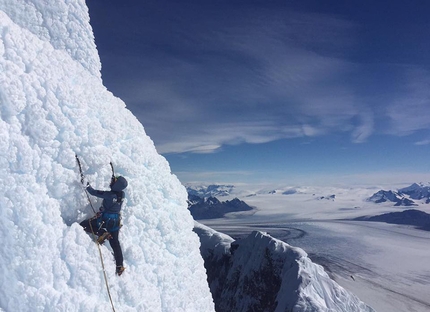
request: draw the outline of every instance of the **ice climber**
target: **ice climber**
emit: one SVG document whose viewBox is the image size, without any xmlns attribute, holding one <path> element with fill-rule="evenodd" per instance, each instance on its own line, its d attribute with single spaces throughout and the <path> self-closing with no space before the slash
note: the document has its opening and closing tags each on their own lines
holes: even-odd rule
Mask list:
<svg viewBox="0 0 430 312">
<path fill-rule="evenodd" d="M 120 213 L 125 194 L 123 190 L 127 187 L 128 183 L 124 177 L 120 176 L 117 177 L 113 176 L 110 185 L 110 191 L 94 190 L 88 182 L 87 185 L 87 190 L 89 194 L 103 199 L 99 212 L 92 218 L 82 221 L 80 224 L 86 232 L 94 234 L 98 236 L 98 243 L 103 244 L 106 239 L 108 239 L 113 251 L 116 264 L 116 273 L 118 276 L 122 274 L 124 270 L 123 261 L 123 255 L 119 240 L 119 231 L 121 227 L 121 217 Z"/>
</svg>

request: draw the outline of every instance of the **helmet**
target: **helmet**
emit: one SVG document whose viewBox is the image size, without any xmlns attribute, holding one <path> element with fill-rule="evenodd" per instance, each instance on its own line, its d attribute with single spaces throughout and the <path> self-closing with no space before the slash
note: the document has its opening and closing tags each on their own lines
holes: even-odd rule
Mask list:
<svg viewBox="0 0 430 312">
<path fill-rule="evenodd" d="M 110 187 L 113 191 L 121 191 L 127 187 L 128 185 L 128 183 L 126 179 L 122 176 L 112 176 Z"/>
</svg>

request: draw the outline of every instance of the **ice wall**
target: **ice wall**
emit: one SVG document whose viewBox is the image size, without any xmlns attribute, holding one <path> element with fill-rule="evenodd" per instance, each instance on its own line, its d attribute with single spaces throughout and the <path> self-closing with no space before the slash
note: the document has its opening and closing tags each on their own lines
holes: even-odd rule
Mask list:
<svg viewBox="0 0 430 312">
<path fill-rule="evenodd" d="M 63 0 L 0 0 L 1 10 L 5 12 L 18 26 L 31 32 L 40 39 L 49 42 L 54 49 L 66 51 L 72 59 L 78 62 L 95 76 L 101 77 L 100 69 L 101 69 L 100 59 L 96 48 L 92 29 L 89 23 L 89 18 L 88 9 L 84 0 Z"/>
<path fill-rule="evenodd" d="M 103 85 L 100 76 L 100 64 L 89 22 L 88 11 L 83 0 L 69 1 L 42 1 L 0 0 L 0 238 L 0 310 L 11 311 L 107 311 L 111 309 L 101 268 L 97 246 L 77 223 L 93 214 L 80 184 L 74 153 L 81 156 L 84 173 L 95 188 L 108 189 L 110 170 L 109 161 L 113 162 L 117 173 L 125 176 L 129 183 L 123 214 L 123 226 L 120 237 L 127 269 L 121 277 L 114 276 L 115 266 L 109 245 L 102 247 L 111 294 L 117 311 L 213 311 L 213 305 L 199 248 L 199 238 L 192 232 L 193 220 L 187 209 L 185 189 L 171 172 L 167 161 L 157 153 L 153 144 L 141 125 L 121 100 L 112 95 Z M 100 203 L 91 198 L 96 210 Z"/>
</svg>

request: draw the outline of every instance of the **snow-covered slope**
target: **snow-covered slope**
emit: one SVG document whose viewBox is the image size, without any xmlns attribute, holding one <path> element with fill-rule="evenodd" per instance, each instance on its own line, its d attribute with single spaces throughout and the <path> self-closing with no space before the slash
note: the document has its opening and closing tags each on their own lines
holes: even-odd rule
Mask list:
<svg viewBox="0 0 430 312">
<path fill-rule="evenodd" d="M 243 201 L 236 198 L 222 202 L 215 197 L 203 198 L 193 195 L 188 195 L 188 201 L 189 205 L 188 208 L 192 215 L 195 220 L 218 218 L 222 217 L 228 213 L 236 212 L 250 211 L 254 209 L 248 205 Z"/>
<path fill-rule="evenodd" d="M 330 278 L 321 266 L 313 263 L 302 249 L 293 247 L 262 232 L 252 232 L 247 238 L 236 241 L 224 234 L 219 233 L 197 222 L 194 229 L 199 236 L 202 244 L 201 248 L 208 274 L 208 279 L 214 298 L 217 311 L 329 311 L 333 312 L 366 311 L 374 311 L 355 296 L 344 289 Z"/>
<path fill-rule="evenodd" d="M 77 222 L 93 214 L 78 178 L 75 153 L 81 156 L 84 173 L 95 188 L 108 189 L 110 174 L 109 161 L 113 162 L 116 172 L 126 177 L 128 181 L 120 240 L 123 248 L 126 270 L 121 277 L 115 277 L 115 267 L 109 245 L 102 248 L 111 295 L 117 311 L 213 311 L 213 301 L 207 284 L 204 266 L 199 250 L 199 240 L 193 230 L 193 220 L 187 209 L 187 193 L 175 176 L 171 174 L 167 161 L 157 153 L 151 140 L 145 133 L 144 128 L 119 99 L 113 96 L 102 84 L 99 61 L 84 0 L 67 1 L 51 0 L 0 0 L 0 236 L 0 311 L 107 311 L 111 309 L 102 272 L 97 247 Z M 94 206 L 98 208 L 99 202 L 92 198 Z"/>
<path fill-rule="evenodd" d="M 397 191 L 389 191 L 381 190 L 371 196 L 368 200 L 376 203 L 387 202 L 387 201 L 396 203 L 395 207 L 396 206 L 417 206 L 417 203 L 412 200 L 420 200 L 426 204 L 430 203 L 430 187 L 429 183 L 425 184 L 421 182 L 422 183 L 414 183 L 408 187 L 402 188 Z"/>
<path fill-rule="evenodd" d="M 399 193 L 405 194 L 410 196 L 410 198 L 417 200 L 425 199 L 427 204 L 430 203 L 430 183 L 425 183 L 427 184 L 420 182 L 422 183 L 414 183 L 408 187 L 403 188 L 399 189 Z"/>
<path fill-rule="evenodd" d="M 234 188 L 236 188 L 232 185 L 225 185 L 211 184 L 207 186 L 200 185 L 198 186 L 189 185 L 187 186 L 187 190 L 188 194 L 198 196 L 202 198 L 214 197 L 223 196 L 228 196 L 234 193 Z"/>
<path fill-rule="evenodd" d="M 379 191 L 368 198 L 368 201 L 375 202 L 375 203 L 392 202 L 396 203 L 395 206 L 411 206 L 416 205 L 413 201 L 407 198 L 405 198 L 403 194 L 393 191 L 387 191 L 381 190 Z"/>
</svg>

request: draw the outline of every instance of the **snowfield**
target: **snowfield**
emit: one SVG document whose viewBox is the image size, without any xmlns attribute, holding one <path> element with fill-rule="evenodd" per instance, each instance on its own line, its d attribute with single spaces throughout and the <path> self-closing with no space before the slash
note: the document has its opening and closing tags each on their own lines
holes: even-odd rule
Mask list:
<svg viewBox="0 0 430 312">
<path fill-rule="evenodd" d="M 244 238 L 236 241 L 197 222 L 194 230 L 199 234 L 202 244 L 201 248 L 208 274 L 208 280 L 214 297 L 215 305 L 218 311 L 273 311 L 277 312 L 290 311 L 330 311 L 334 312 L 357 311 L 375 311 L 355 296 L 340 286 L 330 278 L 321 266 L 312 262 L 304 250 L 289 245 L 262 232 L 254 231 Z"/>
<path fill-rule="evenodd" d="M 313 261 L 324 266 L 325 270 L 336 282 L 359 298 L 378 312 L 425 312 L 430 310 L 430 302 L 428 295 L 430 291 L 430 269 L 427 261 L 430 257 L 430 232 L 421 230 L 409 225 L 401 225 L 373 222 L 349 221 L 356 217 L 377 215 L 409 209 L 409 207 L 394 206 L 394 202 L 377 204 L 366 200 L 380 189 L 397 189 L 406 185 L 332 186 L 271 186 L 266 188 L 251 186 L 238 186 L 234 192 L 220 199 L 225 200 L 236 197 L 255 207 L 254 212 L 232 213 L 221 219 L 198 220 L 202 223 L 235 239 L 247 237 L 253 230 L 263 231 L 293 246 L 302 247 Z M 430 213 L 430 205 L 423 200 L 417 202 L 418 206 L 413 208 Z M 295 192 L 285 192 L 294 188 Z M 335 195 L 333 201 L 330 195 Z"/>
<path fill-rule="evenodd" d="M 214 311 L 214 305 L 207 283 L 197 235 L 193 231 L 193 220 L 187 209 L 185 188 L 171 172 L 167 161 L 157 153 L 153 143 L 145 133 L 144 128 L 120 100 L 111 94 L 103 85 L 100 73 L 101 67 L 93 36 L 85 1 L 0 0 L 0 207 L 0 231 L 2 242 L 0 246 L 0 311 L 111 311 L 97 246 L 77 223 L 93 214 L 80 182 L 74 153 L 80 155 L 85 176 L 95 188 L 108 189 L 111 172 L 109 161 L 113 162 L 116 173 L 125 176 L 130 186 L 126 190 L 126 202 L 123 208 L 123 226 L 120 235 L 125 261 L 126 271 L 120 278 L 115 275 L 115 264 L 108 244 L 102 248 L 108 283 L 116 311 Z M 100 204 L 95 198 L 90 199 L 97 210 Z"/>
</svg>

